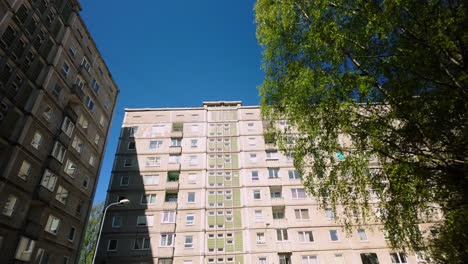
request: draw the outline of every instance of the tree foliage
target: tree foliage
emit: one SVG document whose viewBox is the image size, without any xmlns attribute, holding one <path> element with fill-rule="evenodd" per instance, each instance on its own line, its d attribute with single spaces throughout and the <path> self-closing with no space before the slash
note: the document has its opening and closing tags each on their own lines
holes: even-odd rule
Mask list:
<svg viewBox="0 0 468 264">
<path fill-rule="evenodd" d="M 432 251 L 434 260 L 443 263 L 468 263 L 468 219 L 467 134 L 468 92 L 468 6 L 466 1 L 450 0 L 443 1 L 385 0 L 258 0 L 255 6 L 258 42 L 263 46 L 265 78 L 260 88 L 263 115 L 273 122 L 286 118 L 301 136 L 291 139 L 293 130 L 274 130 L 282 149 L 293 154 L 295 165 L 304 175 L 304 184 L 312 195 L 319 196 L 323 206 L 331 206 L 341 213 L 341 221 L 347 226 L 363 223 L 377 217 L 382 221 L 393 247 L 416 251 L 425 250 Z M 418 229 L 420 221 L 434 221 L 439 236 L 429 236 Z M 433 218 L 434 207 L 440 208 L 445 216 L 441 219 Z M 375 210 L 369 190 L 373 191 L 380 199 Z M 375 158 L 379 165 L 370 170 L 368 162 Z M 355 222 L 352 217 L 357 211 L 365 217 Z"/>
<path fill-rule="evenodd" d="M 93 207 L 91 210 L 90 217 L 87 226 L 84 240 L 80 254 L 80 264 L 88 264 L 92 263 L 92 260 L 95 252 L 97 239 L 100 227 L 103 211 L 104 206 L 104 202 L 101 202 Z"/>
</svg>

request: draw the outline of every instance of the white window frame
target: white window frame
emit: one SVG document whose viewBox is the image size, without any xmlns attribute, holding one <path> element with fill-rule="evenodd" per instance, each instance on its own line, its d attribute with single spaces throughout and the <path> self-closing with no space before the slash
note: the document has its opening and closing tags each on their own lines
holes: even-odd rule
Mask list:
<svg viewBox="0 0 468 264">
<path fill-rule="evenodd" d="M 184 248 L 194 248 L 194 240 L 193 235 L 187 235 L 189 236 L 185 236 L 184 241 Z"/>
<path fill-rule="evenodd" d="M 68 198 L 70 194 L 70 193 L 66 188 L 61 185 L 59 185 L 56 192 L 55 197 L 55 199 L 64 205 L 66 205 Z"/>
<path fill-rule="evenodd" d="M 368 239 L 367 233 L 365 229 L 359 228 L 361 229 L 357 229 L 357 232 L 360 242 L 366 242 L 370 241 Z"/>
<path fill-rule="evenodd" d="M 191 203 L 192 204 L 196 202 L 196 193 L 194 192 L 188 192 L 187 197 L 187 203 Z M 193 196 L 193 199 L 191 199 L 191 196 Z"/>
<path fill-rule="evenodd" d="M 265 245 L 266 243 L 265 233 L 263 232 L 257 232 L 256 235 L 256 244 L 259 245 Z"/>
<path fill-rule="evenodd" d="M 292 199 L 306 199 L 307 197 L 306 193 L 304 188 L 292 188 L 291 191 Z M 302 192 L 304 195 L 304 197 L 302 197 Z"/>
<path fill-rule="evenodd" d="M 75 126 L 71 119 L 67 116 L 66 115 L 62 123 L 61 130 L 70 138 L 71 138 L 73 131 L 75 127 Z"/>
<path fill-rule="evenodd" d="M 47 221 L 45 228 L 45 231 L 51 234 L 56 235 L 58 234 L 60 227 L 60 222 L 61 222 L 60 218 L 57 217 L 51 214 L 50 214 Z"/>
<path fill-rule="evenodd" d="M 120 228 L 122 226 L 123 218 L 122 216 L 113 216 L 112 219 L 112 228 Z"/>
<path fill-rule="evenodd" d="M 191 214 L 187 214 L 186 217 L 186 225 L 194 225 L 195 223 L 195 214 L 189 213 Z M 191 220 L 188 218 L 192 218 Z"/>
<path fill-rule="evenodd" d="M 150 238 L 137 238 L 134 240 L 133 249 L 134 250 L 150 250 L 151 248 L 151 243 Z M 141 247 L 142 248 L 136 248 L 138 244 L 139 242 Z"/>
<path fill-rule="evenodd" d="M 67 159 L 66 165 L 64 167 L 64 172 L 69 176 L 72 178 L 75 178 L 78 174 L 78 168 L 76 164 L 72 161 L 70 160 L 72 159 Z M 70 171 L 74 168 L 73 172 Z M 69 173 L 70 172 L 72 173 Z"/>
<path fill-rule="evenodd" d="M 38 131 L 36 131 L 33 136 L 31 143 L 31 146 L 35 149 L 37 150 L 41 146 L 43 142 L 43 138 L 42 134 Z"/>
<path fill-rule="evenodd" d="M 161 216 L 161 223 L 176 223 L 176 218 L 177 214 L 176 211 L 171 211 L 165 210 L 167 211 L 162 211 Z"/>
<path fill-rule="evenodd" d="M 25 160 L 23 160 L 19 169 L 18 172 L 17 176 L 22 179 L 25 180 L 30 176 L 32 169 L 32 164 Z"/>
<path fill-rule="evenodd" d="M 315 242 L 313 232 L 311 231 L 298 231 L 299 242 L 304 243 L 311 243 Z"/>
<path fill-rule="evenodd" d="M 330 241 L 333 242 L 338 242 L 340 241 L 340 237 L 338 232 L 339 231 L 335 229 L 331 229 L 330 231 L 329 229 L 329 233 Z M 338 239 L 334 240 L 333 238 L 333 235 L 331 234 L 336 233 L 336 238 Z"/>
<path fill-rule="evenodd" d="M 3 207 L 2 214 L 6 216 L 10 217 L 13 215 L 18 198 L 14 195 L 9 194 L 7 198 Z"/>
<path fill-rule="evenodd" d="M 143 184 L 146 185 L 158 185 L 160 180 L 160 175 L 156 174 L 157 175 L 143 175 Z M 152 180 L 147 180 L 150 179 Z"/>
<path fill-rule="evenodd" d="M 66 148 L 58 141 L 56 141 L 54 145 L 54 147 L 51 155 L 61 163 L 63 163 L 64 158 L 66 153 Z"/>
<path fill-rule="evenodd" d="M 173 233 L 164 233 L 160 235 L 160 247 L 172 247 L 174 246 L 175 234 Z"/>
<path fill-rule="evenodd" d="M 53 192 L 55 188 L 56 183 L 58 178 L 57 175 L 56 175 L 49 170 L 47 169 L 45 169 L 41 182 L 41 185 L 44 187 L 48 190 Z"/>
<path fill-rule="evenodd" d="M 149 205 L 156 204 L 157 200 L 157 195 L 155 194 L 143 194 L 141 197 L 140 205 Z"/>
</svg>

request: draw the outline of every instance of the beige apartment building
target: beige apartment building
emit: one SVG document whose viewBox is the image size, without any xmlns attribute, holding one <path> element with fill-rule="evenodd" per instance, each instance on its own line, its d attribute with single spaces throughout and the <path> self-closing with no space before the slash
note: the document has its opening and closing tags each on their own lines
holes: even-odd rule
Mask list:
<svg viewBox="0 0 468 264">
<path fill-rule="evenodd" d="M 115 103 L 119 91 L 83 21 L 79 14 L 81 8 L 77 0 L 1 0 L 0 6 L 0 263 L 47 263 L 54 264 L 78 263 L 78 252 L 84 236 L 84 230 L 91 207 Z"/>
<path fill-rule="evenodd" d="M 333 211 L 320 209 L 316 200 L 308 196 L 301 182 L 301 177 L 294 168 L 290 157 L 278 152 L 275 145 L 264 141 L 264 126 L 258 106 L 243 106 L 237 101 L 220 101 L 216 102 L 204 102 L 202 107 L 126 109 L 108 192 L 107 204 L 126 198 L 132 202 L 128 205 L 110 207 L 106 218 L 98 251 L 97 263 L 114 263 L 205 264 L 218 263 L 255 264 L 271 264 L 362 263 L 366 264 L 419 263 L 415 256 L 390 250 L 378 225 L 354 230 L 351 236 L 347 236 L 335 222 Z M 281 121 L 280 126 L 288 125 Z"/>
</svg>

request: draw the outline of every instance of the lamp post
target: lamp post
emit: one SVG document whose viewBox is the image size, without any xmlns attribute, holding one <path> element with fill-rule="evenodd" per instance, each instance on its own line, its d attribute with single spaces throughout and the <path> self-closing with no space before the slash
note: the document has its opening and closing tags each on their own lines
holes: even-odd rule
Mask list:
<svg viewBox="0 0 468 264">
<path fill-rule="evenodd" d="M 111 206 L 118 205 L 122 205 L 130 203 L 130 200 L 128 199 L 123 199 L 118 202 L 112 203 L 107 206 L 104 211 L 100 226 L 98 233 L 98 238 L 96 243 L 96 247 L 94 253 L 92 263 L 93 264 L 95 263 L 95 259 L 98 252 L 98 247 L 100 240 L 102 230 L 104 223 L 105 218 L 107 211 Z"/>
</svg>

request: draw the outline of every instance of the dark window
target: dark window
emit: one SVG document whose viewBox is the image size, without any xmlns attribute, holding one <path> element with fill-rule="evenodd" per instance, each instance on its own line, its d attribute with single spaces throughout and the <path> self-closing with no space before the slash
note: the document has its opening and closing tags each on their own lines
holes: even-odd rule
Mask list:
<svg viewBox="0 0 468 264">
<path fill-rule="evenodd" d="M 60 95 L 63 88 L 61 86 L 57 85 L 55 85 L 54 90 L 53 88 L 52 94 L 58 98 Z"/>
<path fill-rule="evenodd" d="M 362 253 L 360 254 L 361 258 L 362 264 L 379 264 L 378 258 L 376 253 Z"/>
</svg>

